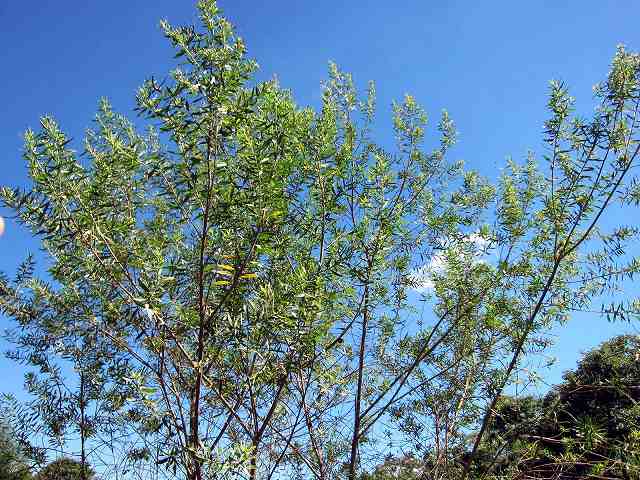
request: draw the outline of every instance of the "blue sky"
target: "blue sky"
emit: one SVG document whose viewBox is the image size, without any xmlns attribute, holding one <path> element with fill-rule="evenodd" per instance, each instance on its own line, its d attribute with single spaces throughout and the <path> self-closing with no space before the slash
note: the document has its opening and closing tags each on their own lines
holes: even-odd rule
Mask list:
<svg viewBox="0 0 640 480">
<path fill-rule="evenodd" d="M 390 132 L 390 102 L 411 92 L 435 120 L 445 107 L 457 124 L 461 140 L 452 155 L 493 178 L 508 155 L 521 160 L 529 149 L 542 153 L 542 135 L 548 80 L 563 79 L 577 98 L 578 110 L 587 114 L 593 109 L 591 87 L 605 76 L 616 45 L 623 42 L 631 49 L 640 49 L 640 32 L 637 28 L 640 3 L 628 1 L 597 2 L 588 0 L 520 2 L 506 1 L 479 2 L 463 1 L 432 2 L 421 0 L 386 2 L 374 0 L 283 1 L 228 0 L 218 3 L 248 44 L 249 53 L 260 65 L 259 79 L 278 77 L 282 86 L 292 89 L 299 105 L 317 105 L 329 59 L 353 74 L 357 85 L 364 87 L 369 79 L 376 81 L 379 110 L 378 131 L 383 138 Z M 92 119 L 100 96 L 108 97 L 116 110 L 130 114 L 136 88 L 150 75 L 161 77 L 174 66 L 170 47 L 159 32 L 158 21 L 164 17 L 172 23 L 192 23 L 195 19 L 194 2 L 169 0 L 141 1 L 112 0 L 108 2 L 16 0 L 0 2 L 0 150 L 1 154 L 0 183 L 4 185 L 26 185 L 27 177 L 21 154 L 23 132 L 29 127 L 37 128 L 39 115 L 52 114 L 71 137 L 80 138 Z M 559 357 L 558 365 L 543 375 L 550 382 L 558 381 L 562 371 L 574 366 L 579 353 L 622 331 L 636 331 L 633 325 L 613 325 L 593 316 L 583 315 L 556 331 L 558 344 L 551 353 Z M 37 250 L 37 244 L 15 224 L 8 222 L 6 234 L 0 240 L 0 270 L 11 272 L 27 252 Z M 0 359 L 1 390 L 18 390 L 21 381 L 20 370 Z M 0 327 L 6 326 L 6 319 L 0 318 Z"/>
</svg>

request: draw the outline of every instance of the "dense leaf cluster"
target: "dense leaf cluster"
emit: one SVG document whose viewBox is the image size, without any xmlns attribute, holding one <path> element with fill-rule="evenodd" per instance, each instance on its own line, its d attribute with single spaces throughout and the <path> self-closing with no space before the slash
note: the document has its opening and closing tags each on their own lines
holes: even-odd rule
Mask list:
<svg viewBox="0 0 640 480">
<path fill-rule="evenodd" d="M 640 374 L 638 359 L 640 348 L 640 338 L 628 335 L 613 338 L 585 355 L 574 371 L 567 372 L 562 383 L 556 386 L 544 397 L 505 398 L 500 403 L 483 451 L 481 468 L 488 468 L 499 478 L 556 478 L 561 479 L 584 478 L 640 478 Z"/>
</svg>

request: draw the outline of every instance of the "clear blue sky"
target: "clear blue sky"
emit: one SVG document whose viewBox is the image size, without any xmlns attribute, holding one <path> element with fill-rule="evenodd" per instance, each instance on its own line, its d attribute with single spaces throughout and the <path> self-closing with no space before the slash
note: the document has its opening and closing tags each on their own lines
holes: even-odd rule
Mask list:
<svg viewBox="0 0 640 480">
<path fill-rule="evenodd" d="M 460 132 L 460 142 L 452 154 L 493 178 L 507 155 L 521 160 L 529 149 L 540 152 L 548 81 L 553 78 L 564 79 L 577 99 L 580 111 L 588 114 L 593 107 L 590 88 L 605 76 L 616 45 L 622 42 L 632 49 L 640 49 L 640 2 L 576 0 L 566 1 L 445 1 L 311 0 L 222 0 L 219 4 L 247 42 L 250 55 L 259 61 L 261 80 L 276 75 L 283 86 L 292 89 L 299 105 L 317 105 L 328 60 L 334 60 L 363 87 L 370 78 L 376 82 L 379 108 L 379 132 L 390 132 L 389 109 L 391 101 L 411 92 L 436 119 L 442 107 L 448 109 Z M 23 185 L 27 182 L 25 166 L 21 157 L 22 133 L 29 127 L 37 127 L 40 114 L 52 114 L 71 137 L 80 138 L 90 123 L 100 97 L 107 96 L 118 111 L 131 113 L 135 90 L 148 75 L 162 76 L 174 66 L 170 47 L 159 32 L 158 23 L 162 17 L 176 24 L 195 21 L 194 2 L 186 0 L 137 0 L 85 1 L 7 0 L 0 2 L 0 149 L 1 155 L 0 184 Z M 561 362 L 545 376 L 551 382 L 559 380 L 560 371 L 573 367 L 580 352 L 619 332 L 635 329 L 627 325 L 612 325 L 592 316 L 581 316 L 556 332 L 560 338 L 553 352 Z M 0 270 L 12 272 L 19 261 L 38 247 L 28 234 L 9 221 L 7 232 L 0 240 Z M 2 358 L 0 362 L 0 390 L 19 390 L 20 371 Z M 0 326 L 6 327 L 6 319 L 0 318 Z"/>
</svg>

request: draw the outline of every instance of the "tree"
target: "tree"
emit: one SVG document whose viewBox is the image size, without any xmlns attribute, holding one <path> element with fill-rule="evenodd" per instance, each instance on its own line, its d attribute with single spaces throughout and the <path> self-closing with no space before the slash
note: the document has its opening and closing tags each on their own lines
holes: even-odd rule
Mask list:
<svg viewBox="0 0 640 480">
<path fill-rule="evenodd" d="M 31 480 L 31 469 L 28 461 L 21 449 L 19 444 L 13 437 L 10 427 L 3 421 L 0 424 L 0 480 Z"/>
<path fill-rule="evenodd" d="M 603 476 L 609 478 L 640 478 L 640 411 L 637 405 L 639 398 L 640 368 L 637 362 L 640 340 L 637 336 L 623 335 L 605 342 L 599 347 L 585 354 L 575 370 L 565 373 L 563 382 L 555 387 L 544 397 L 505 398 L 500 402 L 483 449 L 482 461 L 493 473 L 520 478 L 582 478 Z"/>
<path fill-rule="evenodd" d="M 32 398 L 24 405 L 20 405 L 9 395 L 2 402 L 8 412 L 12 412 L 11 417 L 15 430 L 20 431 L 23 440 L 30 437 L 38 440 L 38 445 L 31 445 L 31 453 L 36 463 L 41 465 L 50 453 L 58 454 L 64 450 L 69 455 L 68 445 L 72 443 L 78 445 L 77 456 L 88 472 L 89 452 L 100 452 L 99 458 L 105 458 L 107 448 L 112 451 L 117 447 L 112 440 L 117 437 L 119 443 L 124 443 L 126 428 L 122 426 L 128 412 L 121 411 L 124 399 L 130 389 L 113 386 L 125 382 L 124 375 L 129 372 L 126 359 L 106 343 L 98 341 L 94 328 L 73 320 L 68 314 L 64 327 L 45 314 L 31 319 L 27 329 L 8 331 L 6 338 L 11 341 L 15 348 L 6 354 L 11 359 L 34 369 L 25 376 L 25 390 Z M 14 281 L 17 285 L 33 275 L 34 264 L 30 256 L 20 269 Z"/>
<path fill-rule="evenodd" d="M 425 471 L 425 466 L 423 462 L 409 455 L 398 458 L 391 457 L 387 459 L 381 464 L 377 466 L 372 473 L 363 473 L 360 477 L 361 480 L 393 480 L 397 479 L 408 480 L 417 480 L 421 478 Z"/>
<path fill-rule="evenodd" d="M 38 473 L 35 477 L 36 480 L 75 480 L 92 479 L 94 475 L 93 471 L 85 465 L 80 462 L 67 458 L 61 458 L 51 462 L 42 469 Z"/>
<path fill-rule="evenodd" d="M 275 81 L 254 83 L 255 63 L 245 57 L 245 46 L 212 1 L 200 1 L 201 28 L 162 26 L 181 63 L 166 81 L 149 80 L 138 90 L 137 111 L 151 127 L 143 136 L 104 100 L 79 156 L 52 118 L 42 118 L 40 131 L 25 135 L 25 155 L 33 185 L 27 190 L 2 188 L 0 199 L 42 242 L 51 259 L 50 280 L 36 279 L 28 262 L 15 278 L 0 280 L 0 310 L 15 320 L 14 341 L 31 362 L 34 344 L 44 347 L 54 361 L 74 363 L 83 384 L 111 391 L 106 424 L 119 425 L 118 437 L 101 448 L 124 446 L 124 455 L 113 454 L 117 472 L 134 470 L 138 476 L 180 473 L 189 480 L 226 477 L 354 478 L 404 442 L 420 442 L 434 452 L 434 475 L 466 476 L 504 391 L 518 371 L 524 355 L 544 346 L 540 339 L 548 327 L 588 304 L 599 292 L 618 287 L 622 274 L 633 277 L 640 264 L 623 254 L 638 234 L 636 227 L 617 227 L 608 233 L 598 227 L 602 217 L 616 205 L 635 205 L 640 197 L 633 169 L 637 161 L 638 56 L 618 50 L 609 77 L 598 92 L 601 104 L 592 121 L 571 118 L 571 101 L 562 83 L 552 83 L 545 140 L 550 148 L 542 168 L 531 155 L 523 165 L 511 162 L 497 186 L 446 157 L 457 133 L 446 111 L 438 123 L 439 139 L 427 146 L 426 115 L 411 96 L 394 105 L 395 152 L 387 151 L 372 139 L 376 94 L 372 83 L 361 99 L 350 77 L 331 64 L 320 112 L 300 108 Z M 99 399 L 71 389 L 69 418 L 87 434 L 86 402 Z M 474 428 L 479 432 L 465 465 L 452 462 Z M 604 310 L 616 318 L 636 314 L 637 304 L 620 303 Z"/>
</svg>

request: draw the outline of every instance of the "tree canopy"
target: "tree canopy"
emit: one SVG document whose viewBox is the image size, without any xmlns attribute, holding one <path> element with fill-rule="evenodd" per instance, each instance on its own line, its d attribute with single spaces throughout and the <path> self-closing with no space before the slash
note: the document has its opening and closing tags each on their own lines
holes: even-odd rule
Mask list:
<svg viewBox="0 0 640 480">
<path fill-rule="evenodd" d="M 90 468 L 75 460 L 67 458 L 60 458 L 49 463 L 36 474 L 34 478 L 36 480 L 90 480 L 94 478 L 95 474 Z"/>
<path fill-rule="evenodd" d="M 16 346 L 10 357 L 32 367 L 25 384 L 33 399 L 26 407 L 39 414 L 21 419 L 56 450 L 73 447 L 85 468 L 91 461 L 106 476 L 209 478 L 355 478 L 386 455 L 408 447 L 432 451 L 431 474 L 435 478 L 468 478 L 497 406 L 528 355 L 545 349 L 547 329 L 616 290 L 640 268 L 629 245 L 637 240 L 637 226 L 602 222 L 613 209 L 633 212 L 640 199 L 637 177 L 640 58 L 619 47 L 608 76 L 596 89 L 597 109 L 588 120 L 573 115 L 573 100 L 562 82 L 551 83 L 544 155 L 508 163 L 496 184 L 447 156 L 457 137 L 452 119 L 443 111 L 432 135 L 427 128 L 427 115 L 411 95 L 393 105 L 394 147 L 386 148 L 372 137 L 376 109 L 374 84 L 359 95 L 350 76 L 331 64 L 319 111 L 300 107 L 276 81 L 257 82 L 244 44 L 212 0 L 198 2 L 200 26 L 161 26 L 176 52 L 178 67 L 163 81 L 150 78 L 135 97 L 144 132 L 103 100 L 82 145 L 76 145 L 49 116 L 42 118 L 39 130 L 26 132 L 24 154 L 32 184 L 26 189 L 2 187 L 0 200 L 40 241 L 49 261 L 48 276 L 37 277 L 31 257 L 14 274 L 0 277 L 0 311 L 15 322 L 7 337 Z M 627 296 L 601 308 L 613 320 L 637 315 L 638 303 Z M 477 432 L 469 451 L 468 433 Z"/>
<path fill-rule="evenodd" d="M 11 428 L 8 424 L 0 419 L 0 480 L 31 480 L 30 470 L 31 471 L 29 462 L 20 445 L 16 440 Z"/>
<path fill-rule="evenodd" d="M 637 404 L 640 397 L 640 368 L 638 364 L 640 340 L 637 336 L 627 335 L 613 338 L 592 351 L 586 353 L 575 370 L 566 373 L 563 381 L 543 397 L 502 398 L 484 448 L 482 462 L 491 463 L 493 472 L 520 478 L 556 478 L 563 479 L 597 477 L 616 478 L 640 478 L 640 410 Z"/>
</svg>

